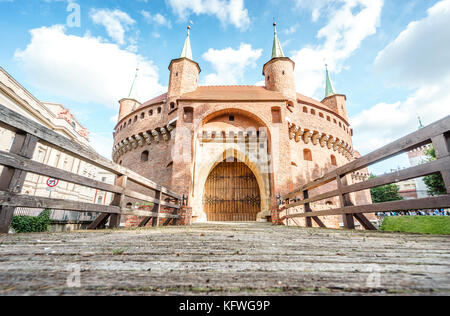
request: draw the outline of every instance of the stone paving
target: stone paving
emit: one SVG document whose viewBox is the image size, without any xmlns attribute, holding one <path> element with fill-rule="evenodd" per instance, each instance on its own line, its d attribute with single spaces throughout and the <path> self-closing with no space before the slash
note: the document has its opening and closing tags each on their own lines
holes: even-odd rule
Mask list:
<svg viewBox="0 0 450 316">
<path fill-rule="evenodd" d="M 358 231 L 343 231 L 276 226 L 262 223 L 209 223 L 185 227 L 151 228 L 147 229 L 35 234 L 0 235 L 0 295 L 330 295 L 388 294 L 450 295 L 450 236 L 436 236 Z"/>
</svg>

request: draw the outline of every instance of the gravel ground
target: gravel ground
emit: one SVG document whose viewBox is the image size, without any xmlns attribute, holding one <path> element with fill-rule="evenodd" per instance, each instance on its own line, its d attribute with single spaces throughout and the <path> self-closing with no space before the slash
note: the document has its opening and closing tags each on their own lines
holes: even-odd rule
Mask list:
<svg viewBox="0 0 450 316">
<path fill-rule="evenodd" d="M 91 231 L 64 233 L 0 235 L 0 295 L 331 295 L 387 294 L 398 295 L 450 295 L 450 236 L 436 236 L 389 233 L 296 228 L 257 223 L 209 223 L 185 227 L 172 227 L 129 230 Z"/>
</svg>

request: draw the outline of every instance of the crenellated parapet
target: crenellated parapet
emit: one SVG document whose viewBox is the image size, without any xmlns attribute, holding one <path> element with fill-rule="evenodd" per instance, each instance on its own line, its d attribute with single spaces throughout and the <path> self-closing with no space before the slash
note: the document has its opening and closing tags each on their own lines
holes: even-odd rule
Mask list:
<svg viewBox="0 0 450 316">
<path fill-rule="evenodd" d="M 288 123 L 289 131 L 289 138 L 297 143 L 302 141 L 303 143 L 308 144 L 310 143 L 316 146 L 320 146 L 323 148 L 327 148 L 336 152 L 337 152 L 347 158 L 349 161 L 353 159 L 354 151 L 350 144 L 345 141 L 334 136 L 320 131 L 307 129 L 290 122 Z"/>
<path fill-rule="evenodd" d="M 169 124 L 169 125 L 142 132 L 128 137 L 120 141 L 114 146 L 112 155 L 115 162 L 119 161 L 119 158 L 128 152 L 141 148 L 147 145 L 154 145 L 163 142 L 167 142 L 171 140 L 171 132 L 175 130 L 176 126 L 173 124 Z"/>
</svg>

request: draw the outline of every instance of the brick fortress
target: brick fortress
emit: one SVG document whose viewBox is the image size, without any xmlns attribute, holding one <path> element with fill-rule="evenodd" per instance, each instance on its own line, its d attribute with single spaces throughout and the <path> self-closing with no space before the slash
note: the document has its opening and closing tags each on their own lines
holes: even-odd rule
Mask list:
<svg viewBox="0 0 450 316">
<path fill-rule="evenodd" d="M 216 221 L 277 221 L 280 214 L 272 211 L 277 202 L 277 197 L 359 157 L 352 144 L 352 129 L 349 122 L 346 107 L 346 96 L 335 92 L 327 69 L 326 74 L 326 96 L 321 102 L 297 93 L 294 76 L 295 63 L 284 54 L 275 28 L 272 57 L 262 68 L 266 86 L 199 86 L 200 65 L 192 58 L 189 30 L 180 58 L 173 59 L 169 65 L 170 77 L 168 92 L 142 104 L 131 97 L 120 100 L 119 120 L 114 133 L 113 161 L 137 172 L 150 179 L 188 196 L 193 222 Z M 371 204 L 370 195 L 367 191 L 354 194 L 352 198 L 355 204 Z M 313 210 L 340 206 L 336 198 L 313 204 Z M 367 169 L 348 177 L 348 183 L 363 181 L 368 175 Z M 342 221 L 339 216 L 330 216 L 323 221 L 330 227 L 339 227 Z M 322 190 L 334 189 L 332 183 Z M 304 223 L 290 221 L 298 226 Z"/>
</svg>

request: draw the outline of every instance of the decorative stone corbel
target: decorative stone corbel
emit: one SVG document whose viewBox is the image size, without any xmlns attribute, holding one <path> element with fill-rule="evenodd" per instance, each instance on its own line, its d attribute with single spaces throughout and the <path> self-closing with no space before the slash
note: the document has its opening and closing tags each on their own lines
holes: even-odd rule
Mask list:
<svg viewBox="0 0 450 316">
<path fill-rule="evenodd" d="M 322 137 L 320 139 L 320 145 L 322 148 L 325 147 L 329 138 L 328 135 L 324 134 L 322 134 Z"/>
<path fill-rule="evenodd" d="M 152 143 L 152 137 L 148 132 L 144 132 L 143 135 L 144 138 L 147 145 L 151 145 Z"/>
<path fill-rule="evenodd" d="M 166 129 L 164 128 L 166 127 L 162 127 L 161 129 L 160 127 L 160 131 L 162 135 L 164 140 L 167 141 L 169 141 L 170 137 L 169 135 L 170 135 Z"/>
<path fill-rule="evenodd" d="M 312 141 L 313 145 L 317 145 L 318 144 L 320 139 L 322 135 L 322 134 L 317 131 L 314 131 L 312 138 Z"/>
<path fill-rule="evenodd" d="M 336 141 L 333 136 L 329 136 L 329 138 L 327 142 L 327 148 L 330 149 L 331 149 Z"/>
<path fill-rule="evenodd" d="M 160 133 L 159 135 L 158 131 L 154 130 L 151 131 L 153 132 L 151 132 L 153 136 L 155 141 L 158 143 L 160 142 Z"/>
<path fill-rule="evenodd" d="M 304 133 L 304 129 L 303 131 L 301 127 L 296 127 L 295 132 L 295 141 L 298 142 L 299 142 Z"/>
<path fill-rule="evenodd" d="M 305 144 L 308 144 L 311 138 L 312 134 L 312 132 L 310 131 L 305 131 L 302 138 Z"/>
<path fill-rule="evenodd" d="M 131 143 L 132 149 L 136 149 L 138 147 L 138 143 L 135 137 L 136 136 L 133 136 L 129 138 Z"/>
<path fill-rule="evenodd" d="M 135 137 L 139 146 L 142 147 L 144 146 L 145 142 L 144 143 L 144 138 L 142 136 L 138 135 L 135 136 Z"/>
</svg>

